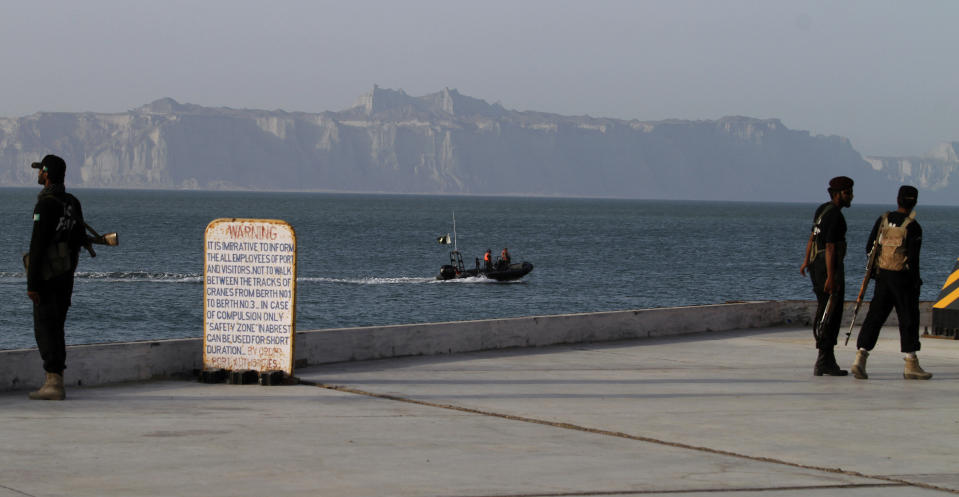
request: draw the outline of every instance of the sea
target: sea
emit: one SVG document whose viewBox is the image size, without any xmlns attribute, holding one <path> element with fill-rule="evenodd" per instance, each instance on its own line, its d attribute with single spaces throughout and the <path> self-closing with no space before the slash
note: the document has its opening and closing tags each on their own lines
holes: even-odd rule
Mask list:
<svg viewBox="0 0 959 497">
<path fill-rule="evenodd" d="M 816 204 L 513 197 L 74 189 L 89 224 L 101 232 L 117 231 L 119 246 L 96 246 L 96 259 L 82 252 L 66 332 L 68 344 L 203 337 L 203 245 L 206 226 L 217 218 L 279 219 L 292 225 L 297 240 L 296 330 L 304 330 L 668 307 L 756 300 L 814 299 L 809 280 L 798 273 Z M 0 349 L 34 348 L 31 301 L 27 298 L 21 255 L 28 250 L 37 188 L 0 188 Z M 921 300 L 934 300 L 959 256 L 959 207 L 920 206 L 916 210 L 924 231 L 921 266 L 924 283 Z M 529 261 L 535 269 L 521 280 L 501 283 L 480 278 L 440 281 L 435 278 L 454 245 L 439 244 L 437 239 L 449 233 L 469 266 L 489 248 L 496 255 L 507 246 L 514 262 Z M 895 205 L 855 204 L 844 212 L 849 224 L 846 299 L 854 299 L 864 273 L 866 237 L 878 215 Z"/>
</svg>

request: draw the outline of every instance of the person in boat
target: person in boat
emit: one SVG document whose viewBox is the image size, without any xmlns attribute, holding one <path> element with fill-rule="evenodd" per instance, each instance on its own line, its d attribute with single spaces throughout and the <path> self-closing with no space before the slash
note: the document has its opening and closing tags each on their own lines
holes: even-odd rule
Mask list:
<svg viewBox="0 0 959 497">
<path fill-rule="evenodd" d="M 508 268 L 510 264 L 510 255 L 507 248 L 504 247 L 500 255 L 500 260 L 499 267 L 504 270 Z"/>
<path fill-rule="evenodd" d="M 916 352 L 920 350 L 919 331 L 919 298 L 922 282 L 919 271 L 920 254 L 922 239 L 922 228 L 915 219 L 914 210 L 919 192 L 914 186 L 904 185 L 899 190 L 897 198 L 897 210 L 885 213 L 876 220 L 866 246 L 867 252 L 871 250 L 877 237 L 879 241 L 877 259 L 878 271 L 873 297 L 866 317 L 861 327 L 857 342 L 858 351 L 852 369 L 853 375 L 858 379 L 867 379 L 866 363 L 869 353 L 876 345 L 880 331 L 891 310 L 895 307 L 898 317 L 901 352 L 905 354 L 905 366 L 903 375 L 905 379 L 930 379 L 933 375 L 920 368 Z"/>
<path fill-rule="evenodd" d="M 853 180 L 845 176 L 839 176 L 830 180 L 827 190 L 831 200 L 819 206 L 814 215 L 814 223 L 808 240 L 800 273 L 804 276 L 808 267 L 818 305 L 813 324 L 814 336 L 818 353 L 814 368 L 814 376 L 846 376 L 849 372 L 838 367 L 833 350 L 837 342 L 843 311 L 842 302 L 845 288 L 844 259 L 846 252 L 846 240 L 847 224 L 840 209 L 850 207 L 853 196 Z M 829 304 L 831 294 L 839 301 L 829 313 L 824 312 Z M 821 328 L 819 321 L 825 314 L 828 320 Z"/>
<path fill-rule="evenodd" d="M 492 260 L 491 249 L 487 249 L 487 250 L 484 255 L 484 266 L 487 271 L 491 269 L 492 264 Z"/>
</svg>

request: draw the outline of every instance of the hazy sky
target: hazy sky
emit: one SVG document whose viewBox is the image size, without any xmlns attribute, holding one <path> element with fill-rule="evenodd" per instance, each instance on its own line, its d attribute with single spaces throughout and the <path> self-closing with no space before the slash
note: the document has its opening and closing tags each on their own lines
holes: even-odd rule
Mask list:
<svg viewBox="0 0 959 497">
<path fill-rule="evenodd" d="M 198 105 L 314 112 L 345 109 L 375 84 L 418 96 L 448 88 L 514 109 L 643 120 L 676 119 L 715 119 L 728 114 L 781 119 L 789 128 L 847 136 L 864 155 L 920 155 L 942 141 L 959 140 L 959 1 L 638 0 L 382 1 L 83 0 L 0 2 L 0 117 L 20 117 L 40 111 L 123 112 L 165 96 Z"/>
</svg>

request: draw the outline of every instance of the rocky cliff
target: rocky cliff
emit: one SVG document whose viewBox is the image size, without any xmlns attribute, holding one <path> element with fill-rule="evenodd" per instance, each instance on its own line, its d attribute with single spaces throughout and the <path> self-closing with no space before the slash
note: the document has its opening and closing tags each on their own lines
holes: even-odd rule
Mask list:
<svg viewBox="0 0 959 497">
<path fill-rule="evenodd" d="M 94 187 L 305 190 L 423 193 L 518 194 L 702 199 L 769 200 L 822 200 L 827 179 L 841 173 L 857 178 L 857 196 L 899 180 L 886 166 L 864 160 L 844 137 L 820 136 L 786 128 L 779 120 L 729 116 L 717 120 L 645 122 L 515 111 L 449 90 L 415 98 L 402 91 L 375 87 L 347 111 L 311 113 L 200 107 L 165 98 L 122 114 L 41 113 L 16 119 L 0 119 L 0 185 L 31 185 L 36 177 L 27 164 L 50 152 L 63 156 L 68 164 L 68 185 Z M 933 181 L 922 188 L 947 188 L 949 184 Z M 930 164 L 928 178 L 942 173 Z"/>
<path fill-rule="evenodd" d="M 916 157 L 870 157 L 866 158 L 872 169 L 891 182 L 912 184 L 928 191 L 924 197 L 939 200 L 948 203 L 954 203 L 958 197 L 959 189 L 955 184 L 956 177 L 959 173 L 959 142 L 947 142 L 941 144 L 925 155 Z"/>
</svg>

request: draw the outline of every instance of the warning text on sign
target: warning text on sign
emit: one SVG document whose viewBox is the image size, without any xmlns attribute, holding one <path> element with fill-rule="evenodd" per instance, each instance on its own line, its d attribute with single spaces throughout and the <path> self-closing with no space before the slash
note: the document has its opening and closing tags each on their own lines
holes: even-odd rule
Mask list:
<svg viewBox="0 0 959 497">
<path fill-rule="evenodd" d="M 204 367 L 232 370 L 250 369 L 260 371 L 281 370 L 292 376 L 295 309 L 296 247 L 294 230 L 286 222 L 271 220 L 239 219 L 219 219 L 210 223 L 205 235 L 204 280 Z"/>
</svg>

